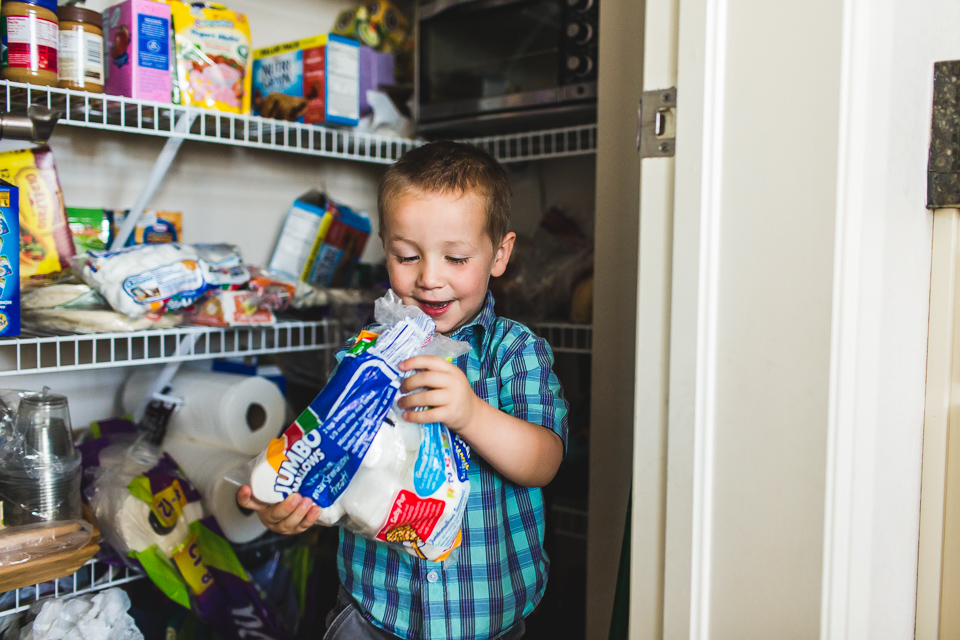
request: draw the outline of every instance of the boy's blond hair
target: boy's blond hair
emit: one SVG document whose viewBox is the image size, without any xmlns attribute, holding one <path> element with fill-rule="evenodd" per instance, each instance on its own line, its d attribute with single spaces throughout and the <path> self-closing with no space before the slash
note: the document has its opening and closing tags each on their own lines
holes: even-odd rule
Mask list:
<svg viewBox="0 0 960 640">
<path fill-rule="evenodd" d="M 511 194 L 507 174 L 494 158 L 484 151 L 472 145 L 450 141 L 438 141 L 415 148 L 407 152 L 387 170 L 380 183 L 378 191 L 378 207 L 380 234 L 382 239 L 385 214 L 402 198 L 411 194 L 451 194 L 473 196 L 480 199 L 486 218 L 486 231 L 496 249 L 508 232 Z"/>
</svg>

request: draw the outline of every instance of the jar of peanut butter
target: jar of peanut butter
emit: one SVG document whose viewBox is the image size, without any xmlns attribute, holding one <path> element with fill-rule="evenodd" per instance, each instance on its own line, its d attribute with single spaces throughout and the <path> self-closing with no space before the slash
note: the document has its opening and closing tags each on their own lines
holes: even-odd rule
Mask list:
<svg viewBox="0 0 960 640">
<path fill-rule="evenodd" d="M 56 11 L 58 0 L 28 0 L 8 1 L 4 0 L 0 6 L 0 17 L 2 24 L 3 54 L 0 60 L 0 77 L 8 80 L 52 86 L 58 86 L 58 61 L 59 29 Z"/>
<path fill-rule="evenodd" d="M 58 63 L 59 87 L 98 93 L 103 93 L 104 74 L 102 16 L 98 12 L 76 6 L 63 6 L 58 8 L 59 26 L 59 56 Z"/>
</svg>

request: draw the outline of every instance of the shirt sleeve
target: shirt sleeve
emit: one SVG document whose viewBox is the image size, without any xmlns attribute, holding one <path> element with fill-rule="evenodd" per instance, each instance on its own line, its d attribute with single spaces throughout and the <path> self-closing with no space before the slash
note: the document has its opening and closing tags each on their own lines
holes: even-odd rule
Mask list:
<svg viewBox="0 0 960 640">
<path fill-rule="evenodd" d="M 500 378 L 500 390 L 499 397 L 501 409 L 510 415 L 531 423 L 541 425 L 554 431 L 562 439 L 565 456 L 567 448 L 568 416 L 569 408 L 559 380 L 553 370 L 553 353 L 546 340 L 527 333 L 509 352 L 499 366 Z"/>
</svg>

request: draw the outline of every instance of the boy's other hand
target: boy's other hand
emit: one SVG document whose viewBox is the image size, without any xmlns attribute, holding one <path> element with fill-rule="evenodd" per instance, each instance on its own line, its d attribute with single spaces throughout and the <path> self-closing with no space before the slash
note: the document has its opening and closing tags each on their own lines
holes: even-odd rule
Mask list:
<svg viewBox="0 0 960 640">
<path fill-rule="evenodd" d="M 403 397 L 398 401 L 399 408 L 404 409 L 404 419 L 410 422 L 424 424 L 437 422 L 445 424 L 451 430 L 459 433 L 469 428 L 476 413 L 476 403 L 484 403 L 475 394 L 464 373 L 455 365 L 437 356 L 417 356 L 400 363 L 400 371 L 417 371 L 403 381 L 400 388 L 401 392 L 410 394 Z M 426 407 L 426 410 L 414 411 L 418 407 Z M 409 393 L 418 389 L 424 389 L 416 393 Z"/>
<path fill-rule="evenodd" d="M 256 512 L 262 523 L 269 529 L 277 533 L 288 535 L 301 533 L 316 523 L 321 513 L 321 507 L 314 505 L 310 498 L 305 498 L 297 494 L 291 494 L 282 502 L 275 504 L 268 504 L 260 501 L 253 497 L 251 488 L 247 485 L 242 485 L 237 493 L 236 499 L 239 506 Z"/>
</svg>

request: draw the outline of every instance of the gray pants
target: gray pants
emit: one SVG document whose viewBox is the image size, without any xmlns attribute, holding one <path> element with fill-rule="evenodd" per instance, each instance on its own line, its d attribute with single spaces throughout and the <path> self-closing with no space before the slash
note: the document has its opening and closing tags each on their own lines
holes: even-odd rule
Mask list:
<svg viewBox="0 0 960 640">
<path fill-rule="evenodd" d="M 397 637 L 377 627 L 365 619 L 353 599 L 341 584 L 335 606 L 326 617 L 327 629 L 322 640 L 397 640 Z M 521 620 L 503 635 L 499 636 L 496 640 L 518 640 L 523 636 L 525 629 L 525 622 Z"/>
</svg>

